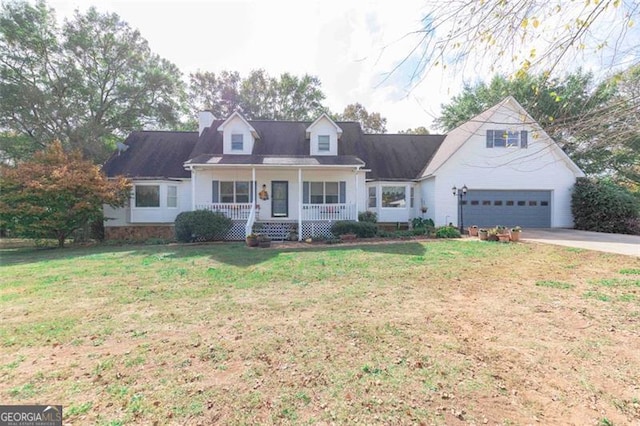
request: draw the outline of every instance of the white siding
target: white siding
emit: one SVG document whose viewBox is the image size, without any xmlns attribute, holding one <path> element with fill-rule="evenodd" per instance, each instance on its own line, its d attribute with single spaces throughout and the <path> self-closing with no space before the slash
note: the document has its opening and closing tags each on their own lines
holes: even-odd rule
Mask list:
<svg viewBox="0 0 640 426">
<path fill-rule="evenodd" d="M 289 214 L 286 219 L 297 220 L 299 199 L 298 168 L 283 169 L 279 168 L 256 168 L 256 175 L 257 189 L 259 193 L 264 183 L 269 193 L 270 200 L 261 200 L 256 196 L 256 202 L 260 207 L 258 220 L 278 219 L 271 216 L 271 181 L 285 181 L 289 183 L 288 188 Z M 212 203 L 212 181 L 252 181 L 252 170 L 248 167 L 242 168 L 238 167 L 233 169 L 200 169 L 196 171 L 195 184 L 195 205 Z M 346 203 L 356 203 L 356 179 L 354 170 L 344 169 L 310 170 L 302 168 L 302 181 L 346 181 Z M 366 173 L 360 172 L 358 176 L 358 211 L 365 210 L 366 191 L 364 177 Z"/>
<path fill-rule="evenodd" d="M 133 224 L 173 223 L 176 217 L 180 212 L 191 210 L 191 189 L 189 180 L 181 181 L 150 180 L 138 181 L 134 180 L 131 197 L 128 206 L 123 208 L 115 209 L 108 206 L 104 206 L 104 211 L 105 217 L 114 219 L 105 221 L 105 227 L 125 226 Z M 160 207 L 135 207 L 135 185 L 156 185 L 160 187 Z M 177 187 L 177 192 L 178 202 L 177 207 L 173 208 L 167 207 L 167 188 L 172 185 Z"/>
<path fill-rule="evenodd" d="M 336 127 L 331 121 L 324 117 L 323 116 L 310 130 L 310 154 L 313 156 L 322 156 L 329 155 L 336 156 L 338 153 L 338 135 Z M 329 151 L 318 151 L 318 135 L 329 135 L 330 139 L 330 147 Z"/>
<path fill-rule="evenodd" d="M 423 205 L 427 207 L 427 213 L 420 217 L 429 218 L 436 222 L 435 184 L 436 178 L 430 178 L 421 182 L 419 187 L 419 191 L 421 195 L 421 199 L 424 204 Z"/>
<path fill-rule="evenodd" d="M 490 123 L 483 124 L 448 160 L 436 173 L 435 188 L 433 192 L 435 209 L 434 220 L 438 226 L 457 221 L 457 199 L 452 193 L 453 185 L 459 188 L 465 185 L 470 189 L 505 190 L 552 190 L 551 211 L 551 227 L 569 227 L 573 225 L 570 206 L 571 192 L 576 176 L 576 172 L 565 159 L 564 154 L 557 150 L 553 141 L 527 124 L 523 124 L 523 116 L 507 107 L 501 107 L 491 118 Z M 486 148 L 486 131 L 491 129 L 528 130 L 528 148 L 511 147 L 507 148 Z M 426 186 L 423 191 L 430 192 Z"/>
<path fill-rule="evenodd" d="M 367 182 L 367 196 L 369 187 L 375 187 L 376 191 L 377 207 L 367 209 L 376 213 L 378 218 L 378 222 L 408 222 L 417 217 L 421 217 L 420 207 L 421 205 L 421 191 L 418 185 L 413 182 L 383 181 Z M 405 188 L 405 198 L 406 204 L 402 207 L 382 207 L 382 188 L 386 186 L 401 186 Z M 414 186 L 414 207 L 410 207 L 410 188 Z"/>
<path fill-rule="evenodd" d="M 250 129 L 244 121 L 240 117 L 236 116 L 224 125 L 223 140 L 223 151 L 225 155 L 230 154 L 249 155 L 253 152 L 254 138 Z M 243 151 L 232 150 L 232 134 L 243 134 Z"/>
</svg>

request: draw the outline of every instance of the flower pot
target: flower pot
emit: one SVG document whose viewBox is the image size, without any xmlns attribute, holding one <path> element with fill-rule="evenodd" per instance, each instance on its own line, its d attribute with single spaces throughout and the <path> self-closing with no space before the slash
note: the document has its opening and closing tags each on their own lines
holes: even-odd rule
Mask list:
<svg viewBox="0 0 640 426">
<path fill-rule="evenodd" d="M 478 230 L 477 226 L 471 226 L 473 227 L 469 227 L 468 230 L 469 236 L 478 236 Z"/>
<path fill-rule="evenodd" d="M 486 230 L 479 230 L 478 232 L 478 236 L 480 240 L 485 241 L 488 239 L 488 231 Z"/>
<path fill-rule="evenodd" d="M 510 234 L 498 234 L 498 238 L 500 242 L 509 242 L 510 240 Z"/>
<path fill-rule="evenodd" d="M 247 246 L 252 247 L 257 247 L 259 244 L 257 237 L 253 236 L 255 237 L 248 236 L 247 238 L 246 236 L 246 242 Z"/>
<path fill-rule="evenodd" d="M 511 234 L 511 241 L 512 241 L 516 242 L 520 240 L 521 231 L 513 231 L 512 229 L 510 236 Z"/>
</svg>

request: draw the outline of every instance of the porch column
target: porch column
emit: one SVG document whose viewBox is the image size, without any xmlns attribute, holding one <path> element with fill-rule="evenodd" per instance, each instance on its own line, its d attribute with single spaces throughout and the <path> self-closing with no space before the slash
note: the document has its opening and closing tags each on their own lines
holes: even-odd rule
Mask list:
<svg viewBox="0 0 640 426">
<path fill-rule="evenodd" d="M 196 205 L 195 200 L 196 195 L 195 174 L 195 169 L 194 167 L 190 167 L 191 177 L 191 191 L 192 203 L 191 210 L 194 211 L 196 210 L 195 205 Z"/>
<path fill-rule="evenodd" d="M 358 177 L 359 167 L 357 167 L 355 173 L 355 220 L 358 221 L 358 215 L 359 207 L 358 202 L 359 198 L 359 194 Z"/>
<path fill-rule="evenodd" d="M 252 184 L 253 188 L 251 188 L 252 200 L 251 199 L 252 205 L 252 209 L 255 208 L 256 200 L 255 200 L 257 188 L 256 177 L 255 167 L 252 167 L 252 181 L 251 186 Z"/>
<path fill-rule="evenodd" d="M 299 191 L 298 198 L 298 241 L 302 241 L 302 221 L 303 191 L 302 170 L 300 167 L 298 170 L 298 193 Z"/>
</svg>

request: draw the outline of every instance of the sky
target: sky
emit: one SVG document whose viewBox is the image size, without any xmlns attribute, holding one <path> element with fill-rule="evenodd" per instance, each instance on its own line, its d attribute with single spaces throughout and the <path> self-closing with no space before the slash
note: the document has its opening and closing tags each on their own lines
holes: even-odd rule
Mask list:
<svg viewBox="0 0 640 426">
<path fill-rule="evenodd" d="M 262 68 L 273 76 L 286 72 L 298 75 L 309 74 L 319 77 L 326 97 L 325 103 L 332 111 L 341 112 L 347 104 L 359 102 L 370 112 L 378 112 L 387 119 L 387 131 L 392 132 L 423 126 L 438 131 L 432 123 L 439 114 L 440 107 L 461 91 L 463 82 L 475 83 L 480 79 L 488 79 L 492 75 L 486 67 L 467 66 L 454 72 L 435 69 L 416 87 L 410 82 L 415 63 L 411 58 L 394 73 L 389 74 L 411 51 L 417 39 L 411 32 L 421 28 L 421 20 L 425 15 L 424 0 L 297 0 L 228 1 L 208 0 L 48 0 L 48 5 L 54 8 L 59 19 L 72 16 L 74 9 L 86 10 L 91 4 L 101 11 L 115 12 L 132 27 L 137 28 L 149 43 L 152 51 L 177 65 L 187 77 L 190 72 L 233 70 L 246 77 L 250 70 Z"/>
</svg>

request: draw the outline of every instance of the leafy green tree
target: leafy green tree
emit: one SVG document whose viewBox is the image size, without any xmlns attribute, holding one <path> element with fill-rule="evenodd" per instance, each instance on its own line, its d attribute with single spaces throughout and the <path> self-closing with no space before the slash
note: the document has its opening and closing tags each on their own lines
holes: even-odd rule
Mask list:
<svg viewBox="0 0 640 426">
<path fill-rule="evenodd" d="M 53 10 L 42 0 L 32 4 L 23 0 L 4 2 L 0 12 L 0 129 L 17 138 L 0 146 L 3 156 L 16 160 L 27 157 L 37 150 L 45 148 L 58 138 L 65 149 L 79 149 L 86 157 L 98 162 L 104 161 L 116 141 L 135 128 L 171 126 L 178 121 L 184 99 L 184 85 L 181 80 L 181 74 L 176 66 L 152 53 L 145 38 L 114 14 L 100 13 L 93 7 L 85 13 L 76 12 L 73 18 L 59 26 Z"/>
<path fill-rule="evenodd" d="M 252 70 L 248 77 L 243 78 L 236 72 L 224 71 L 218 74 L 210 72 L 198 72 L 190 75 L 189 98 L 189 104 L 193 115 L 202 110 L 210 110 L 216 118 L 225 118 L 237 109 L 248 119 L 257 120 L 263 119 L 270 120 L 313 120 L 323 112 L 325 108 L 322 103 L 325 97 L 321 89 L 321 82 L 317 77 L 306 75 L 299 77 L 288 73 L 284 73 L 277 77 L 271 77 L 263 70 Z"/>
<path fill-rule="evenodd" d="M 407 134 L 422 135 L 426 135 L 430 134 L 429 130 L 425 127 L 423 126 L 418 126 L 420 127 L 413 128 L 409 128 L 403 131 L 399 131 L 399 134 Z"/>
<path fill-rule="evenodd" d="M 363 105 L 359 103 L 351 104 L 346 106 L 342 114 L 338 115 L 337 119 L 344 121 L 352 121 L 359 122 L 362 128 L 365 133 L 377 133 L 379 134 L 386 133 L 386 127 L 387 119 L 381 116 L 380 113 L 376 112 L 369 113 Z"/>
<path fill-rule="evenodd" d="M 37 152 L 30 161 L 19 162 L 16 166 L 0 164 L 0 191 L 2 195 L 0 202 L 0 227 L 30 238 L 55 238 L 58 242 L 59 247 L 63 247 L 66 239 L 72 232 L 88 223 L 103 218 L 103 203 L 116 207 L 122 207 L 128 199 L 131 189 L 130 183 L 124 178 L 109 180 L 103 175 L 99 167 L 84 159 L 79 151 L 66 154 L 60 142 L 54 142 L 43 151 Z"/>
</svg>

